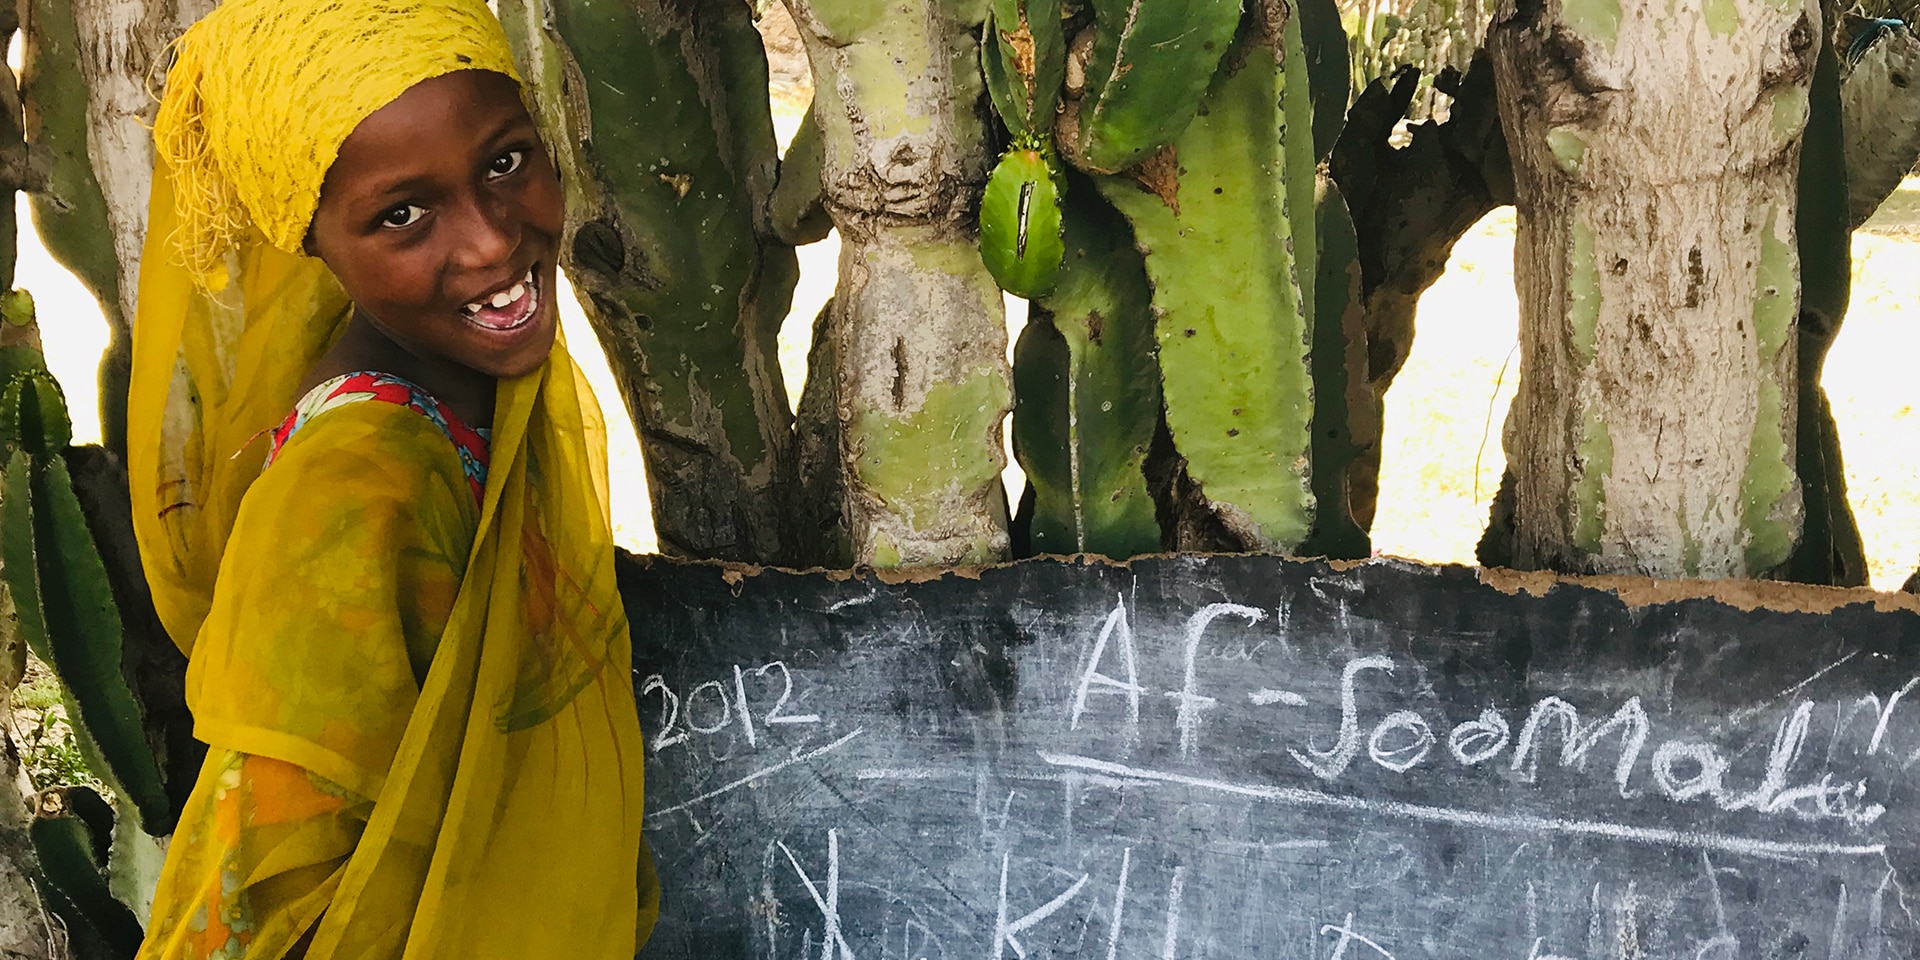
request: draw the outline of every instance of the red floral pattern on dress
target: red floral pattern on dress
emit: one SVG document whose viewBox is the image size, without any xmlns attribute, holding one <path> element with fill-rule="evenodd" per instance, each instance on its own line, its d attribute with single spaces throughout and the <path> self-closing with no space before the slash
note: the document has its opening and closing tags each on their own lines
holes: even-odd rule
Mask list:
<svg viewBox="0 0 1920 960">
<path fill-rule="evenodd" d="M 482 502 L 490 456 L 490 439 L 487 431 L 466 426 L 443 402 L 410 381 L 390 374 L 372 371 L 360 371 L 327 380 L 309 391 L 271 434 L 271 444 L 265 464 L 270 465 L 295 432 L 319 414 L 350 403 L 366 401 L 382 401 L 407 407 L 424 416 L 445 434 L 455 447 L 476 503 Z"/>
</svg>

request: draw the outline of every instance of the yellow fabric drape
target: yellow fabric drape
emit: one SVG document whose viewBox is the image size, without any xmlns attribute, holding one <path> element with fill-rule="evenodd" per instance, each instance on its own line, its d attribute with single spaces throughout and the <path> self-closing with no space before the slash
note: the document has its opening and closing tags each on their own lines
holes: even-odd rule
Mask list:
<svg viewBox="0 0 1920 960">
<path fill-rule="evenodd" d="M 305 953 L 310 958 L 600 958 L 624 960 L 651 926 L 658 897 L 640 834 L 643 759 L 629 676 L 627 624 L 616 587 L 606 496 L 604 429 L 596 404 L 559 340 L 539 371 L 498 384 L 486 494 L 477 508 L 463 484 L 448 441 L 417 414 L 381 403 L 358 403 L 315 417 L 262 474 L 267 431 L 291 410 L 301 378 L 339 333 L 350 304 L 323 264 L 267 241 L 260 231 L 226 255 L 222 290 L 178 255 L 177 177 L 164 161 L 157 165 L 140 285 L 129 408 L 129 460 L 137 535 L 161 620 L 190 657 L 189 694 L 198 736 L 213 747 L 183 823 L 216 824 L 221 799 L 254 779 L 241 757 L 287 764 L 372 804 L 351 805 L 359 834 L 343 864 L 325 867 L 348 830 L 340 810 L 314 810 L 333 827 L 281 824 L 254 844 L 314 887 L 279 900 L 300 915 L 243 918 L 262 943 L 237 936 L 213 955 L 275 957 L 310 923 L 316 895 L 326 900 Z M 208 859 L 184 842 L 165 868 L 143 957 L 191 956 L 184 931 L 204 930 Z M 435 0 L 407 5 L 479 7 L 479 0 Z"/>
</svg>

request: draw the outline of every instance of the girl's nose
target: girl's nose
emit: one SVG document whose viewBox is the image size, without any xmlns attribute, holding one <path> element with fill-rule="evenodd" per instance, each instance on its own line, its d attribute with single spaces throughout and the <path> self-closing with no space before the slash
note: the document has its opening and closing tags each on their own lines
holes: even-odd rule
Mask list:
<svg viewBox="0 0 1920 960">
<path fill-rule="evenodd" d="M 460 205 L 461 215 L 459 220 L 455 253 L 459 267 L 480 270 L 495 267 L 509 259 L 516 250 L 520 239 L 520 225 L 509 206 L 482 196 Z"/>
</svg>

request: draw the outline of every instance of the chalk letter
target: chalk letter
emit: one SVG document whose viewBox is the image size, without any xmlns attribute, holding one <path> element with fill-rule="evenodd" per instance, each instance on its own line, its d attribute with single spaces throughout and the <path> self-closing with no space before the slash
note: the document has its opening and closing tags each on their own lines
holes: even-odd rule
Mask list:
<svg viewBox="0 0 1920 960">
<path fill-rule="evenodd" d="M 1662 744 L 1655 752 L 1651 764 L 1655 782 L 1667 797 L 1676 801 L 1685 801 L 1701 795 L 1718 792 L 1727 765 L 1710 744 L 1670 741 Z M 1691 761 L 1700 769 L 1692 776 L 1684 779 L 1675 776 L 1674 770 L 1679 764 Z"/>
<path fill-rule="evenodd" d="M 1318 932 L 1323 936 L 1333 933 L 1338 934 L 1339 938 L 1329 960 L 1344 960 L 1349 942 L 1357 942 L 1371 949 L 1387 960 L 1394 960 L 1393 955 L 1386 949 L 1377 943 L 1353 930 L 1353 915 L 1348 912 L 1342 925 L 1323 925 Z"/>
<path fill-rule="evenodd" d="M 1369 739 L 1368 747 L 1370 756 L 1377 765 L 1397 773 L 1407 771 L 1425 759 L 1436 739 L 1428 724 L 1419 714 L 1412 711 L 1397 711 L 1384 719 L 1376 726 Z M 1389 749 L 1383 749 L 1384 742 L 1394 730 L 1408 730 L 1414 738 L 1411 743 Z"/>
<path fill-rule="evenodd" d="M 829 829 L 827 890 L 824 897 L 799 864 L 789 848 L 783 843 L 778 843 L 824 918 L 823 946 L 820 960 L 834 960 L 834 950 L 838 948 L 839 960 L 853 960 L 853 955 L 841 932 L 838 910 L 838 878 L 839 874 L 837 830 Z"/>
<path fill-rule="evenodd" d="M 1456 760 L 1465 766 L 1472 767 L 1495 757 L 1506 747 L 1510 739 L 1510 728 L 1503 714 L 1489 707 L 1476 720 L 1464 722 L 1455 727 L 1449 738 L 1449 748 Z"/>
<path fill-rule="evenodd" d="M 1558 720 L 1565 738 L 1560 761 L 1560 766 L 1583 769 L 1586 756 L 1597 742 L 1609 733 L 1617 731 L 1622 735 L 1621 752 L 1615 766 L 1615 779 L 1622 797 L 1633 796 L 1627 785 L 1649 734 L 1650 724 L 1638 697 L 1631 698 L 1604 722 L 1581 726 L 1577 709 L 1562 699 L 1550 696 L 1538 702 L 1522 729 L 1510 768 L 1531 783 L 1536 775 L 1537 759 L 1535 742 L 1543 723 Z"/>
<path fill-rule="evenodd" d="M 1731 811 L 1751 808 L 1766 811 L 1773 798 L 1786 788 L 1789 770 L 1796 760 L 1808 734 L 1813 706 L 1812 701 L 1803 701 L 1791 716 L 1782 720 L 1771 748 L 1763 781 L 1751 794 L 1733 798 L 1717 791 L 1716 800 L 1723 809 Z"/>
<path fill-rule="evenodd" d="M 1342 774 L 1358 752 L 1360 744 L 1354 683 L 1360 671 L 1372 669 L 1382 670 L 1391 674 L 1394 668 L 1391 658 L 1380 656 L 1353 659 L 1344 668 L 1341 687 L 1342 717 L 1339 738 L 1334 747 L 1327 751 L 1316 750 L 1309 745 L 1305 756 L 1299 750 L 1289 749 L 1290 756 L 1321 779 L 1331 780 Z"/>
<path fill-rule="evenodd" d="M 1181 750 L 1183 756 L 1191 756 L 1199 723 L 1200 708 L 1211 706 L 1216 702 L 1215 698 L 1195 694 L 1197 650 L 1204 631 L 1217 618 L 1227 615 L 1238 616 L 1254 624 L 1264 619 L 1265 613 L 1258 608 L 1232 603 L 1214 603 L 1203 607 L 1188 620 L 1186 627 L 1184 659 L 1184 682 L 1181 691 L 1168 691 L 1166 695 L 1177 699 L 1179 703 L 1177 721 L 1181 734 Z"/>
<path fill-rule="evenodd" d="M 1129 710 L 1129 722 L 1137 725 L 1140 718 L 1140 696 L 1144 689 L 1138 684 L 1133 637 L 1126 614 L 1124 597 L 1121 597 L 1107 618 L 1084 668 L 1077 690 L 1070 717 L 1070 729 L 1077 729 L 1092 685 L 1097 684 L 1115 689 L 1099 691 L 1105 693 L 1121 692 L 1127 694 Z M 1126 680 L 1122 682 L 1104 674 L 1099 671 L 1109 640 L 1118 633 Z"/>
<path fill-rule="evenodd" d="M 1003 853 L 1003 864 L 1000 882 L 998 910 L 994 940 L 989 960 L 1002 960 L 1005 947 L 1011 947 L 1017 957 L 1024 959 L 1027 954 L 1015 935 L 1046 919 L 1065 905 L 1089 882 L 1090 876 L 1085 874 L 1064 892 L 1037 909 L 1011 922 L 1007 918 L 1008 911 L 1007 890 L 1010 855 Z"/>
</svg>

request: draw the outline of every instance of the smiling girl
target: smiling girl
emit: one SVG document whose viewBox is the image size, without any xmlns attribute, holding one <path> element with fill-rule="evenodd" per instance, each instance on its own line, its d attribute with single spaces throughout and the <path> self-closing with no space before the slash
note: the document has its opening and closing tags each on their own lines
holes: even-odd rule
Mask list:
<svg viewBox="0 0 1920 960">
<path fill-rule="evenodd" d="M 128 430 L 137 530 L 161 619 L 189 657 L 188 699 L 209 754 L 168 851 L 142 958 L 628 958 L 651 926 L 658 896 L 640 834 L 642 753 L 628 673 L 627 624 L 614 583 L 601 419 L 558 336 L 553 295 L 563 216 L 558 180 L 522 96 L 502 30 L 482 0 L 228 0 L 181 38 L 155 128 L 159 156 L 140 288 Z"/>
</svg>

